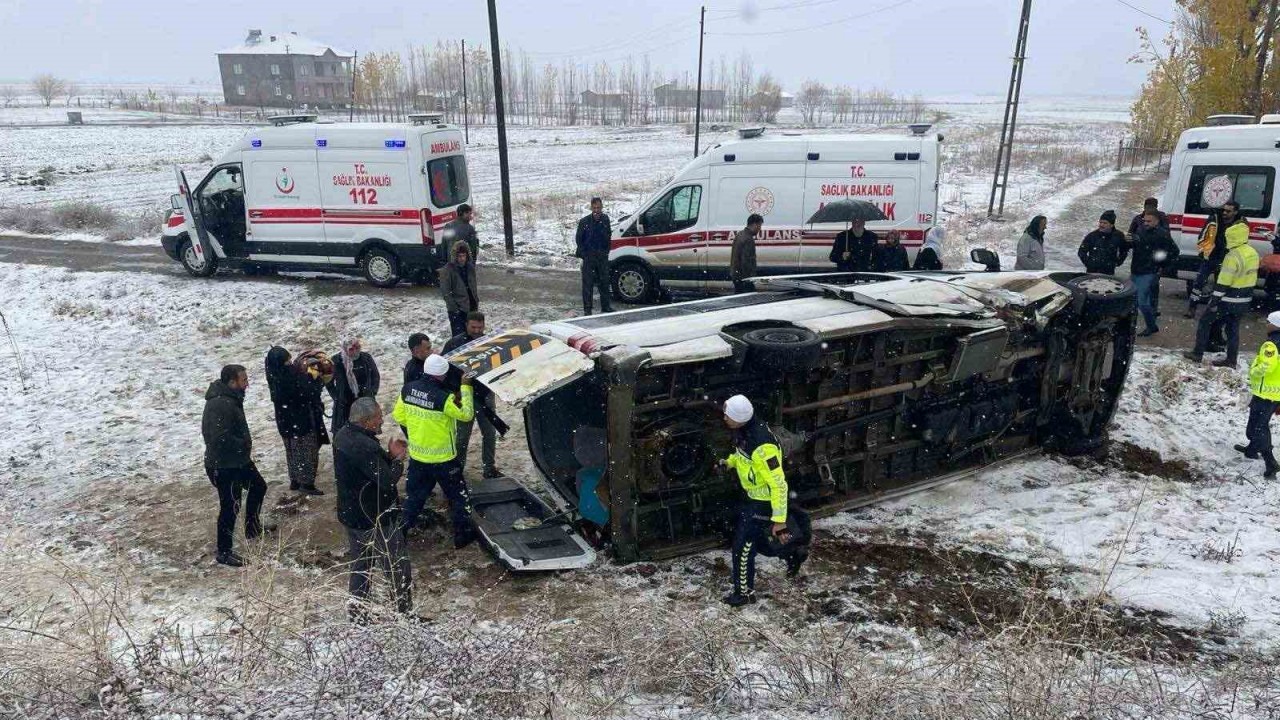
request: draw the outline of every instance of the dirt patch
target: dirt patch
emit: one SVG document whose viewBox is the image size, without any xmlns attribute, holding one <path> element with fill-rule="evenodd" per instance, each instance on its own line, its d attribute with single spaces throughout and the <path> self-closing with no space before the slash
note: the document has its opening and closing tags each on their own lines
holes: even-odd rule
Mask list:
<svg viewBox="0 0 1280 720">
<path fill-rule="evenodd" d="M 1196 470 L 1186 460 L 1166 460 L 1158 452 L 1126 442 L 1108 441 L 1100 454 L 1096 457 L 1062 458 L 1067 462 L 1082 469 L 1114 469 L 1129 473 L 1158 477 L 1176 482 L 1191 483 L 1198 483 L 1209 480 L 1204 474 Z"/>
<path fill-rule="evenodd" d="M 858 623 L 872 621 L 958 636 L 1009 629 L 1032 629 L 1036 635 L 1056 637 L 1073 647 L 1108 647 L 1135 657 L 1152 660 L 1229 659 L 1225 636 L 1215 632 L 1189 630 L 1171 625 L 1168 614 L 1102 602 L 1065 600 L 1056 578 L 1066 569 L 1031 565 L 985 552 L 941 547 L 935 544 L 903 545 L 887 542 L 866 542 L 823 535 L 816 539 L 808 574 L 811 581 L 804 591 L 807 619 L 812 622 L 833 619 Z"/>
</svg>

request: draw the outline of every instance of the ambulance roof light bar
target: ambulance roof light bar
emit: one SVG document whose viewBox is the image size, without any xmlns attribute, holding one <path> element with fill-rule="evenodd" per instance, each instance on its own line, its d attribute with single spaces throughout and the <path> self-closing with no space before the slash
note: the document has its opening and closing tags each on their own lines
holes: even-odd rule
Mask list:
<svg viewBox="0 0 1280 720">
<path fill-rule="evenodd" d="M 319 116 L 315 114 L 288 114 L 284 115 L 277 115 L 269 117 L 268 120 L 273 126 L 279 127 L 289 125 L 316 122 Z"/>
<path fill-rule="evenodd" d="M 912 134 L 916 136 L 922 136 L 928 132 L 932 126 L 932 123 L 914 123 L 907 125 Z"/>
<path fill-rule="evenodd" d="M 409 114 L 408 118 L 413 125 L 417 125 L 438 124 L 442 123 L 443 117 L 443 113 L 437 112 L 428 112 L 426 113 L 417 113 Z"/>
<path fill-rule="evenodd" d="M 740 127 L 737 132 L 741 139 L 749 139 L 759 137 L 764 134 L 766 128 L 763 126 L 752 126 L 750 127 Z"/>
</svg>

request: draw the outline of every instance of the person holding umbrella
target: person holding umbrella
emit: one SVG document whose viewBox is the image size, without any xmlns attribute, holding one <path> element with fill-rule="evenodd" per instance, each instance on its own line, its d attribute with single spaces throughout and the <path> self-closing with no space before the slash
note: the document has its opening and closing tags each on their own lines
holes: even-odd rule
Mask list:
<svg viewBox="0 0 1280 720">
<path fill-rule="evenodd" d="M 867 272 L 872 270 L 875 260 L 879 238 L 874 232 L 866 229 L 866 222 L 886 219 L 882 211 L 874 204 L 861 200 L 840 200 L 823 206 L 808 220 L 809 224 L 819 223 L 844 222 L 849 224 L 848 229 L 838 234 L 833 243 L 829 258 L 839 272 Z"/>
</svg>

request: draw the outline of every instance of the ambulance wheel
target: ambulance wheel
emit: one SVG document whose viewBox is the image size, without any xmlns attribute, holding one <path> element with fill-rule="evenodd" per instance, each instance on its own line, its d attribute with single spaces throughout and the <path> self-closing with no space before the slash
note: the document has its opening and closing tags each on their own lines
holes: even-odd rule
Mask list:
<svg viewBox="0 0 1280 720">
<path fill-rule="evenodd" d="M 361 266 L 365 279 L 372 285 L 382 288 L 390 288 L 396 286 L 400 280 L 399 262 L 394 254 L 377 247 L 367 250 L 361 257 Z"/>
<path fill-rule="evenodd" d="M 192 241 L 188 240 L 181 245 L 179 256 L 184 269 L 191 275 L 197 277 L 210 277 L 217 271 L 217 258 L 206 253 L 203 260 L 197 255 Z"/>
<path fill-rule="evenodd" d="M 619 262 L 615 265 L 611 274 L 613 295 L 619 301 L 631 304 L 646 304 L 654 302 L 658 294 L 657 280 L 652 272 L 643 262 L 632 260 Z"/>
</svg>

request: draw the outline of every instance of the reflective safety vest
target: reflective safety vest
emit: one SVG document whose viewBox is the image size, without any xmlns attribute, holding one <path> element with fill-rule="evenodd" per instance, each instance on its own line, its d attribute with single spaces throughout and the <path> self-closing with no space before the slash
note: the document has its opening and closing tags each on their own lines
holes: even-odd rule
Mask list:
<svg viewBox="0 0 1280 720">
<path fill-rule="evenodd" d="M 461 399 L 445 389 L 432 377 L 424 376 L 404 386 L 393 410 L 393 417 L 406 431 L 409 457 L 413 460 L 424 463 L 437 464 L 452 460 L 457 456 L 456 437 L 457 422 L 470 422 L 474 417 L 473 388 L 465 384 L 461 388 Z"/>
<path fill-rule="evenodd" d="M 1227 228 L 1225 232 L 1228 251 L 1223 260 L 1222 265 L 1216 280 L 1213 295 L 1225 303 L 1246 304 L 1251 302 L 1257 279 L 1259 263 L 1257 252 L 1248 244 L 1249 228 L 1247 223 L 1237 223 Z"/>
<path fill-rule="evenodd" d="M 785 523 L 787 514 L 788 487 L 782 465 L 782 454 L 776 440 L 763 422 L 753 419 L 735 433 L 735 449 L 725 462 L 736 471 L 741 485 L 750 499 L 771 503 L 771 520 L 775 523 Z"/>
<path fill-rule="evenodd" d="M 1262 345 L 1249 370 L 1249 381 L 1252 394 L 1265 400 L 1280 401 L 1280 356 L 1278 352 L 1276 343 L 1268 338 Z"/>
</svg>

